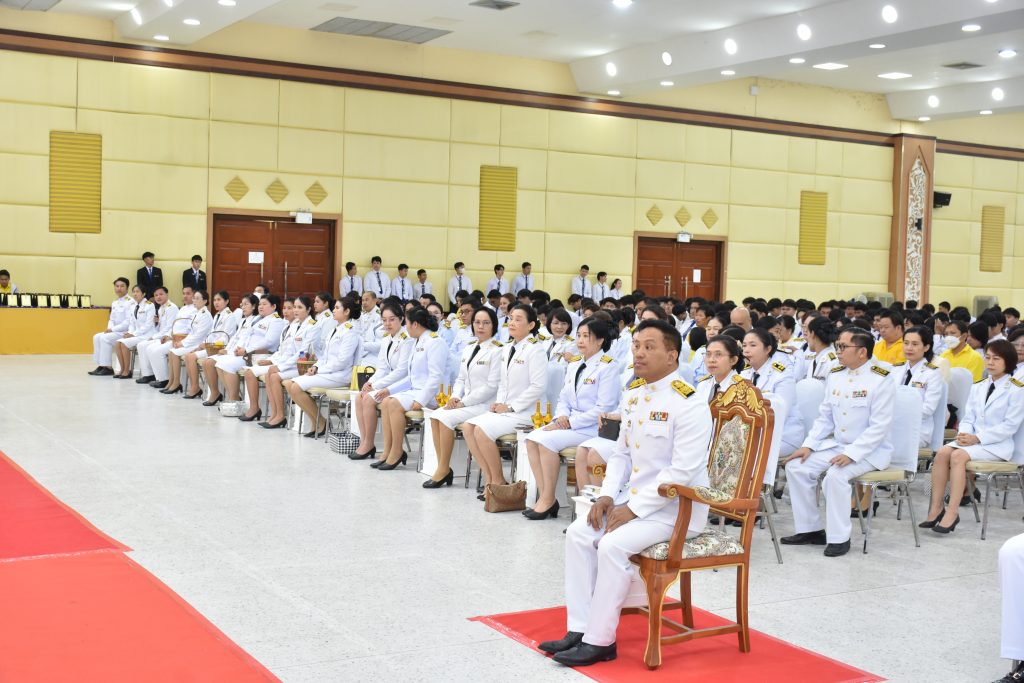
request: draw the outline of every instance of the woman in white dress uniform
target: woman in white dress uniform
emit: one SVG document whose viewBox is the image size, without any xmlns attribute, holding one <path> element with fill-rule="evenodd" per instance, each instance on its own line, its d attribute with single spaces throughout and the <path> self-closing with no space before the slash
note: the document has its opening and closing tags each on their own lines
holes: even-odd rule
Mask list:
<svg viewBox="0 0 1024 683">
<path fill-rule="evenodd" d="M 182 386 L 180 382 L 182 359 L 185 355 L 201 347 L 213 326 L 213 319 L 207 307 L 209 300 L 209 294 L 203 290 L 197 290 L 193 295 L 194 314 L 188 336 L 179 341 L 172 341 L 171 347 L 167 357 L 169 370 L 169 382 L 166 388 L 162 389 L 161 393 L 170 395 L 182 391 Z"/>
<path fill-rule="evenodd" d="M 749 365 L 740 375 L 763 393 L 779 395 L 786 403 L 787 412 L 778 453 L 785 456 L 800 448 L 806 435 L 800 410 L 796 409 L 796 398 L 794 370 L 778 361 L 771 359 L 777 350 L 777 339 L 766 330 L 756 328 L 746 333 L 743 342 L 743 353 Z"/>
<path fill-rule="evenodd" d="M 964 493 L 966 481 L 966 465 L 968 461 L 1010 461 L 1014 453 L 1014 437 L 1024 418 L 1024 384 L 1010 376 L 1018 362 L 1016 350 L 1008 340 L 996 340 L 986 345 L 985 364 L 988 376 L 972 386 L 956 439 L 938 450 L 933 462 L 931 500 L 927 520 L 919 526 L 944 534 L 951 533 L 959 521 L 959 505 Z M 948 508 L 943 509 L 943 498 L 947 482 L 950 490 Z"/>
<path fill-rule="evenodd" d="M 825 316 L 814 316 L 805 328 L 804 333 L 808 349 L 804 356 L 805 374 L 801 379 L 812 378 L 825 381 L 833 369 L 839 365 L 838 358 L 834 344 L 839 335 L 834 323 Z"/>
<path fill-rule="evenodd" d="M 437 320 L 423 308 L 417 308 L 406 314 L 406 332 L 415 342 L 407 363 L 408 369 L 404 376 L 392 385 L 380 391 L 386 395 L 381 405 L 382 427 L 385 461 L 377 466 L 377 470 L 392 470 L 407 462 L 407 454 L 402 448 L 403 438 L 407 425 L 405 412 L 436 407 L 436 396 L 446 377 L 449 349 L 437 332 Z"/>
<path fill-rule="evenodd" d="M 547 359 L 547 374 L 546 397 L 548 402 L 557 403 L 558 397 L 561 391 L 569 361 L 578 354 L 575 340 L 569 333 L 572 326 L 572 321 L 567 311 L 561 308 L 550 310 L 548 320 L 548 328 L 551 333 L 551 337 L 539 343 L 545 352 Z"/>
<path fill-rule="evenodd" d="M 276 295 L 262 295 L 257 310 L 260 318 L 251 325 L 244 339 L 240 338 L 232 351 L 215 359 L 216 371 L 229 401 L 239 401 L 240 378 L 237 373 L 246 366 L 245 356 L 249 354 L 270 354 L 277 350 L 288 322 L 278 314 L 282 300 Z"/>
<path fill-rule="evenodd" d="M 921 398 L 922 418 L 920 431 L 919 448 L 927 448 L 932 441 L 934 426 L 934 414 L 939 409 L 945 414 L 946 405 L 940 405 L 945 380 L 939 368 L 931 362 L 933 358 L 932 344 L 933 340 L 931 329 L 926 326 L 915 326 L 905 331 L 903 337 L 903 348 L 906 362 L 894 364 L 890 374 L 890 379 L 899 385 L 908 386 L 917 390 Z"/>
<path fill-rule="evenodd" d="M 245 375 L 246 391 L 249 401 L 249 408 L 245 415 L 246 421 L 258 420 L 262 415 L 259 405 L 259 377 L 263 376 L 272 415 L 261 426 L 268 428 L 284 427 L 287 422 L 282 381 L 299 376 L 297 364 L 301 354 L 312 355 L 314 347 L 319 347 L 322 321 L 313 315 L 315 304 L 309 297 L 301 296 L 294 299 L 293 310 L 293 321 L 289 324 L 290 334 L 286 334 L 277 351 L 268 358 L 260 360 L 247 369 Z"/>
<path fill-rule="evenodd" d="M 402 329 L 405 320 L 403 308 L 398 302 L 390 301 L 382 305 L 381 316 L 384 333 L 374 368 L 374 373 L 360 389 L 360 393 L 353 399 L 353 408 L 360 431 L 361 441 L 359 445 L 349 458 L 355 460 L 362 460 L 377 455 L 374 440 L 378 423 L 380 404 L 388 394 L 384 390 L 396 383 L 404 376 L 408 369 L 408 360 L 415 342 Z M 374 464 L 382 463 L 384 459 L 376 460 Z M 439 318 L 435 314 L 435 322 Z"/>
<path fill-rule="evenodd" d="M 532 416 L 536 403 L 544 397 L 547 379 L 547 359 L 542 345 L 534 335 L 539 325 L 536 313 L 532 306 L 521 304 L 513 307 L 509 314 L 509 343 L 504 346 L 501 361 L 501 373 L 498 393 L 488 411 L 463 423 L 463 432 L 471 455 L 479 462 L 486 484 L 505 484 L 504 475 L 496 442 L 497 438 L 532 424 Z"/>
<path fill-rule="evenodd" d="M 570 359 L 552 423 L 533 431 L 526 437 L 526 446 L 531 468 L 538 486 L 538 497 L 534 508 L 523 513 L 528 519 L 538 520 L 557 516 L 559 504 L 556 498 L 556 488 L 560 465 L 559 450 L 576 446 L 597 435 L 599 415 L 614 410 L 618 403 L 621 392 L 618 364 L 607 353 L 616 334 L 609 321 L 592 317 L 583 320 L 577 328 L 576 344 L 581 354 Z"/>
<path fill-rule="evenodd" d="M 204 371 L 204 376 L 209 389 L 208 399 L 202 403 L 208 407 L 214 406 L 222 400 L 222 396 L 216 366 L 216 359 L 222 356 L 233 354 L 235 349 L 247 339 L 251 327 L 259 318 L 257 311 L 259 303 L 259 297 L 253 294 L 243 296 L 240 306 L 237 310 L 242 312 L 243 318 L 238 328 L 222 349 L 212 356 L 208 356 L 200 361 Z"/>
<path fill-rule="evenodd" d="M 314 401 L 308 392 L 313 388 L 327 389 L 351 386 L 352 372 L 362 353 L 362 329 L 356 321 L 361 317 L 360 302 L 350 298 L 335 301 L 333 317 L 338 324 L 325 344 L 323 354 L 305 374 L 286 381 L 284 385 L 294 403 L 299 406 L 310 419 L 314 429 L 304 435 L 310 438 L 324 434 L 327 428 L 326 421 L 322 420 Z"/>
<path fill-rule="evenodd" d="M 476 339 L 465 348 L 459 366 L 458 375 L 447 404 L 432 414 L 431 424 L 434 447 L 438 459 L 437 468 L 431 478 L 423 483 L 423 488 L 439 488 L 444 485 L 451 485 L 454 477 L 450 464 L 455 438 L 454 428 L 466 420 L 486 412 L 496 396 L 500 378 L 502 343 L 493 337 L 498 327 L 498 319 L 494 310 L 483 306 L 474 312 L 471 323 Z"/>
<path fill-rule="evenodd" d="M 231 311 L 229 304 L 229 294 L 225 289 L 213 295 L 213 326 L 209 336 L 205 341 L 212 343 L 219 340 L 225 342 L 229 341 L 239 328 L 241 319 Z M 209 355 L 202 345 L 199 349 L 187 353 L 184 357 L 186 370 L 193 393 L 182 396 L 186 399 L 198 399 L 202 394 L 202 388 L 199 381 L 199 363 Z M 242 305 L 239 309 L 245 317 Z"/>
<path fill-rule="evenodd" d="M 128 329 L 121 338 L 117 339 L 112 349 L 119 361 L 121 373 L 114 375 L 114 379 L 130 379 L 132 375 L 130 371 L 131 363 L 131 350 L 140 343 L 150 338 L 155 329 L 156 314 L 154 304 L 144 299 L 144 293 L 140 287 L 136 285 L 131 293 L 135 303 L 129 307 L 128 316 Z"/>
<path fill-rule="evenodd" d="M 329 292 L 321 291 L 313 298 L 313 309 L 310 317 L 316 320 L 317 337 L 311 351 L 318 357 L 323 354 L 323 346 L 330 337 L 337 324 L 333 316 L 334 300 Z"/>
</svg>

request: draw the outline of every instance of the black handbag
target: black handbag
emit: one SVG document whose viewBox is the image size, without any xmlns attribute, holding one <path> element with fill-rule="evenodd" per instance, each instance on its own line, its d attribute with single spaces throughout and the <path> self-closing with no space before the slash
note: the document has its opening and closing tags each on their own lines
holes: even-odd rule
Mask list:
<svg viewBox="0 0 1024 683">
<path fill-rule="evenodd" d="M 358 369 L 356 375 L 357 387 L 360 391 L 366 383 L 374 376 L 376 369 L 372 366 L 365 366 L 364 368 Z"/>
<path fill-rule="evenodd" d="M 616 419 L 604 418 L 598 432 L 598 436 L 602 438 L 614 441 L 618 440 L 621 424 L 621 419 Z"/>
</svg>

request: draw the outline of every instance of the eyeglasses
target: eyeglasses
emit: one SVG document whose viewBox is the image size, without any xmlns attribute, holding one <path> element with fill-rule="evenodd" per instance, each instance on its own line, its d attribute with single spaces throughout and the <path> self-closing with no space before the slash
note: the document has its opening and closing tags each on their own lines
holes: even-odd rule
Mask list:
<svg viewBox="0 0 1024 683">
<path fill-rule="evenodd" d="M 841 353 L 848 349 L 865 348 L 864 346 L 860 345 L 836 344 L 835 347 L 838 352 Z"/>
</svg>

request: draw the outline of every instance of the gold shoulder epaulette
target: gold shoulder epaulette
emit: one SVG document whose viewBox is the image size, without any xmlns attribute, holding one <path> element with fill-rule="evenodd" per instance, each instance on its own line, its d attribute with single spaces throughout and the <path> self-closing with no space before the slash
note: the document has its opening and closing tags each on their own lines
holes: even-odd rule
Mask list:
<svg viewBox="0 0 1024 683">
<path fill-rule="evenodd" d="M 347 322 L 346 321 L 345 326 L 347 329 L 351 329 L 353 328 L 353 324 L 349 322 Z"/>
<path fill-rule="evenodd" d="M 900 366 L 902 366 L 906 364 L 906 362 L 904 359 L 903 361 L 895 362 L 891 364 L 895 367 Z"/>
<path fill-rule="evenodd" d="M 433 338 L 438 338 L 439 336 L 437 332 L 431 332 L 430 335 Z"/>
<path fill-rule="evenodd" d="M 938 366 L 930 362 L 926 362 L 925 367 L 926 367 L 930 369 L 938 369 Z"/>
<path fill-rule="evenodd" d="M 628 387 L 628 389 L 634 389 L 642 386 L 646 384 L 646 379 L 638 378 L 631 383 Z"/>
<path fill-rule="evenodd" d="M 574 338 L 570 335 L 565 335 L 565 338 L 570 341 L 574 341 Z"/>
<path fill-rule="evenodd" d="M 492 339 L 492 345 L 499 347 L 503 347 L 503 343 L 495 339 Z"/>
<path fill-rule="evenodd" d="M 788 355 L 793 353 L 793 349 L 789 347 L 785 347 L 781 346 L 776 350 L 783 353 Z"/>
<path fill-rule="evenodd" d="M 772 367 L 776 370 L 780 372 L 784 372 L 786 370 L 786 366 L 778 362 L 773 362 Z"/>
<path fill-rule="evenodd" d="M 534 344 L 538 342 L 539 340 L 535 337 L 529 337 L 528 340 L 528 342 Z"/>
<path fill-rule="evenodd" d="M 1011 383 L 1018 387 L 1024 387 L 1024 383 L 1013 377 L 1011 377 L 1010 382 L 1011 380 Z"/>
<path fill-rule="evenodd" d="M 408 337 L 409 336 L 403 330 L 400 334 L 400 339 L 407 339 Z"/>
<path fill-rule="evenodd" d="M 700 383 L 712 377 L 713 376 L 709 373 L 704 375 L 699 378 L 698 377 L 697 383 Z"/>
<path fill-rule="evenodd" d="M 281 316 L 277 313 L 275 313 L 274 316 L 276 318 L 280 318 Z"/>
<path fill-rule="evenodd" d="M 745 362 L 744 365 L 744 370 L 751 369 L 751 366 L 749 362 Z"/>
<path fill-rule="evenodd" d="M 828 357 L 831 360 L 836 360 L 837 357 L 835 353 L 831 352 L 829 352 Z"/>
<path fill-rule="evenodd" d="M 743 381 L 743 379 L 741 375 L 737 374 L 732 376 L 732 380 L 733 378 L 734 383 L 737 382 Z"/>
<path fill-rule="evenodd" d="M 984 377 L 974 382 L 974 384 L 978 384 L 983 382 L 988 378 Z"/>
<path fill-rule="evenodd" d="M 460 320 L 459 323 L 459 330 L 464 329 L 468 326 Z"/>
<path fill-rule="evenodd" d="M 451 322 L 450 320 L 446 320 L 444 323 L 444 327 L 447 329 L 450 329 L 451 327 Z"/>
<path fill-rule="evenodd" d="M 577 362 L 583 360 L 583 356 L 581 355 L 576 355 L 571 358 L 569 362 Z"/>
<path fill-rule="evenodd" d="M 834 367 L 830 372 L 830 373 L 834 373 L 842 371 L 846 369 L 846 367 L 841 365 Z"/>
<path fill-rule="evenodd" d="M 890 373 L 889 371 L 875 365 L 873 365 L 871 369 L 872 372 L 881 376 L 884 377 L 888 376 Z"/>
<path fill-rule="evenodd" d="M 545 341 L 549 339 L 550 338 L 542 334 L 538 333 L 537 338 L 541 341 Z"/>
<path fill-rule="evenodd" d="M 685 398 L 688 398 L 695 393 L 695 390 L 690 386 L 681 380 L 676 380 L 671 383 L 674 390 Z"/>
<path fill-rule="evenodd" d="M 306 319 L 308 320 L 310 325 L 315 325 L 317 321 L 316 318 L 310 317 Z"/>
<path fill-rule="evenodd" d="M 502 326 L 503 328 L 507 328 L 509 324 L 507 319 L 503 322 Z"/>
<path fill-rule="evenodd" d="M 607 355 L 602 355 L 601 359 L 600 359 L 602 363 L 612 363 L 614 359 L 611 357 Z"/>
<path fill-rule="evenodd" d="M 635 332 L 637 325 L 634 325 L 630 327 L 629 326 L 628 330 L 631 334 Z"/>
<path fill-rule="evenodd" d="M 478 339 L 475 338 L 467 342 L 466 346 L 469 346 L 478 343 Z"/>
<path fill-rule="evenodd" d="M 635 363 L 631 363 L 628 365 L 628 369 L 634 369 L 635 365 Z"/>
</svg>

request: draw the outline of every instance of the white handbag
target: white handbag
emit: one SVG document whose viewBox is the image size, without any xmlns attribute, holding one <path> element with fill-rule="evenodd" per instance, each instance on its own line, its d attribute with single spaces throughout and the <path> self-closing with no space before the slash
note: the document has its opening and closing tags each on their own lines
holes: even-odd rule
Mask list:
<svg viewBox="0 0 1024 683">
<path fill-rule="evenodd" d="M 232 417 L 236 418 L 244 414 L 246 405 L 243 401 L 238 401 L 236 402 L 221 402 L 218 406 L 221 416 L 226 417 Z"/>
</svg>

